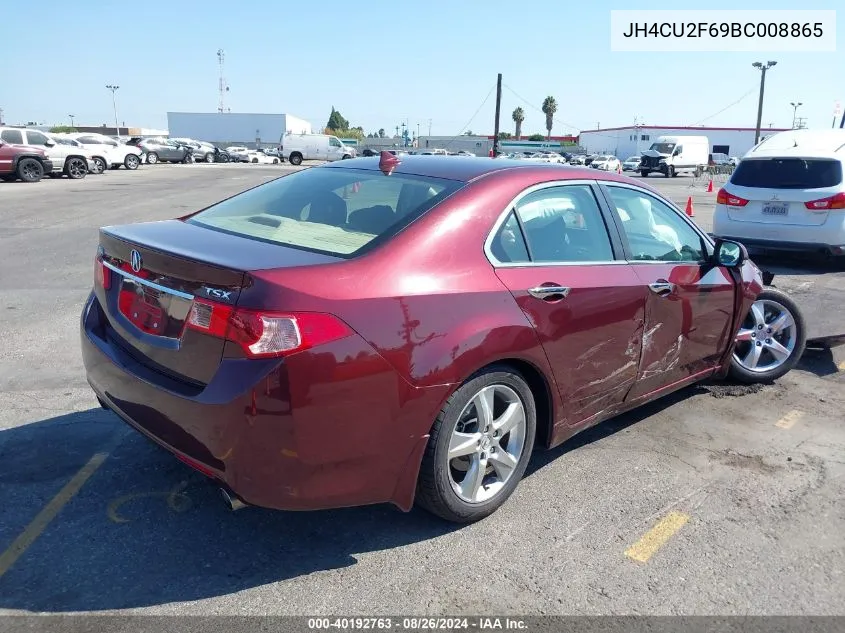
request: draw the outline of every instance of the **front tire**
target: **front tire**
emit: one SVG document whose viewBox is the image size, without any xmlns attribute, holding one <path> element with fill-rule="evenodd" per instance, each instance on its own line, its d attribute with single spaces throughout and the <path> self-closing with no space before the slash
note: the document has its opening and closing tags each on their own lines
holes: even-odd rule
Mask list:
<svg viewBox="0 0 845 633">
<path fill-rule="evenodd" d="M 478 373 L 462 385 L 447 401 L 435 421 L 421 465 L 417 486 L 416 503 L 430 512 L 451 522 L 466 523 L 477 521 L 493 513 L 509 498 L 523 476 L 532 452 L 536 430 L 536 408 L 532 392 L 523 378 L 509 367 L 493 366 Z"/>
<path fill-rule="evenodd" d="M 39 182 L 44 177 L 44 170 L 43 166 L 38 160 L 31 158 L 23 158 L 18 162 L 17 169 L 17 175 L 20 180 L 27 183 Z"/>
<path fill-rule="evenodd" d="M 640 170 L 640 173 L 643 178 L 648 177 L 648 176 L 650 172 L 649 170 Z"/>
<path fill-rule="evenodd" d="M 806 344 L 806 325 L 799 307 L 791 297 L 782 291 L 767 287 L 758 295 L 735 337 L 735 346 L 732 356 L 729 375 L 736 381 L 748 384 L 755 383 L 768 383 L 781 377 L 794 368 L 803 354 Z"/>
<path fill-rule="evenodd" d="M 210 153 L 206 153 L 204 158 L 206 163 L 213 163 L 214 161 L 214 154 L 209 152 Z"/>
<path fill-rule="evenodd" d="M 140 164 L 140 160 L 138 156 L 134 154 L 128 154 L 124 160 L 124 165 L 127 170 L 136 170 Z"/>
<path fill-rule="evenodd" d="M 103 174 L 107 170 L 109 165 L 105 159 L 101 157 L 94 157 L 93 160 L 97 167 L 97 175 Z"/>
</svg>

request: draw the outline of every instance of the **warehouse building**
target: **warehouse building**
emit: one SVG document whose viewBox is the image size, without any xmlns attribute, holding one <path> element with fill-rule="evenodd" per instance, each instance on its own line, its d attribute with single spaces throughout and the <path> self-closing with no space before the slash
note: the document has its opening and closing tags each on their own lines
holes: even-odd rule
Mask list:
<svg viewBox="0 0 845 633">
<path fill-rule="evenodd" d="M 589 154 L 611 154 L 623 159 L 630 156 L 638 156 L 661 136 L 704 136 L 708 137 L 711 152 L 741 157 L 754 146 L 755 128 L 694 127 L 674 126 L 650 126 L 640 125 L 581 131 L 579 138 L 580 144 Z M 761 139 L 768 135 L 786 130 L 782 128 L 766 128 L 761 131 Z"/>
<path fill-rule="evenodd" d="M 189 138 L 213 143 L 222 146 L 238 145 L 253 148 L 277 146 L 285 132 L 300 134 L 313 132 L 309 122 L 289 114 L 225 113 L 207 113 L 167 112 L 168 127 L 171 138 Z"/>
</svg>

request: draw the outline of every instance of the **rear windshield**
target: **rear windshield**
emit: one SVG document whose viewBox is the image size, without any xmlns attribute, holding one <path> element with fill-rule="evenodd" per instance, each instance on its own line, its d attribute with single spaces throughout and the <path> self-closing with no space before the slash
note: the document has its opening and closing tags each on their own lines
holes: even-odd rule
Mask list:
<svg viewBox="0 0 845 633">
<path fill-rule="evenodd" d="M 190 223 L 254 239 L 342 257 L 353 257 L 372 243 L 387 240 L 463 185 L 457 181 L 394 173 L 388 176 L 379 171 L 315 167 L 282 177 L 214 205 L 189 219 Z"/>
<path fill-rule="evenodd" d="M 809 189 L 833 187 L 842 183 L 843 176 L 841 163 L 837 160 L 821 159 L 781 158 L 763 159 L 742 159 L 731 178 L 732 184 L 745 187 L 783 189 Z"/>
</svg>

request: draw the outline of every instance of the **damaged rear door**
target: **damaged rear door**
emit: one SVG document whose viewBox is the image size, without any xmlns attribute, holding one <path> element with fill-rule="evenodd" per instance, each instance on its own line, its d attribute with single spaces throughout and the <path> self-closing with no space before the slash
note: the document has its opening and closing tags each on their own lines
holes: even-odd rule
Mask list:
<svg viewBox="0 0 845 633">
<path fill-rule="evenodd" d="M 646 293 L 631 266 L 621 258 L 621 247 L 612 220 L 598 206 L 594 182 L 570 182 L 566 184 L 553 183 L 526 191 L 494 234 L 488 248 L 498 276 L 511 293 L 535 329 L 553 370 L 565 409 L 563 415 L 566 424 L 575 425 L 597 417 L 621 404 L 637 377 Z"/>
<path fill-rule="evenodd" d="M 631 400 L 690 379 L 717 366 L 733 334 L 731 327 L 736 297 L 733 279 L 726 268 L 712 265 L 712 248 L 693 224 L 664 201 L 640 188 L 619 184 L 607 184 L 603 189 L 614 211 L 621 230 L 627 257 L 647 294 L 642 350 L 636 383 L 627 398 Z"/>
</svg>

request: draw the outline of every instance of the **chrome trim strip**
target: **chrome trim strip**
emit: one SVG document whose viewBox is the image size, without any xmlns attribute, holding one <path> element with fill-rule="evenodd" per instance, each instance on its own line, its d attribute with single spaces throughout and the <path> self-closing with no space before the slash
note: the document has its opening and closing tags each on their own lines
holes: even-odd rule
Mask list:
<svg viewBox="0 0 845 633">
<path fill-rule="evenodd" d="M 139 284 L 147 286 L 163 292 L 169 294 L 188 300 L 193 301 L 194 295 L 186 293 L 146 280 L 121 269 L 103 260 L 103 265 L 113 271 Z"/>
</svg>

